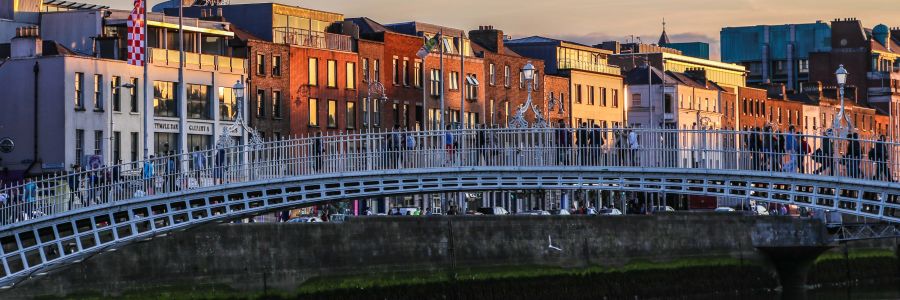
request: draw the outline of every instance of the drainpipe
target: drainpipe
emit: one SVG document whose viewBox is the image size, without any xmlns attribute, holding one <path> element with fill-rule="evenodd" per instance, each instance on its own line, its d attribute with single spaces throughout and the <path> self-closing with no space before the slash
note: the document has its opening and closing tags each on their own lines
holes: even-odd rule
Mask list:
<svg viewBox="0 0 900 300">
<path fill-rule="evenodd" d="M 39 145 L 38 116 L 38 112 L 39 104 L 38 106 L 39 93 L 38 82 L 39 78 L 40 68 L 39 62 L 36 61 L 33 68 L 34 78 L 34 90 L 33 95 L 34 93 L 33 130 L 33 136 L 34 140 L 33 155 L 32 161 L 24 173 L 27 176 L 39 161 L 38 157 L 39 149 Z"/>
</svg>

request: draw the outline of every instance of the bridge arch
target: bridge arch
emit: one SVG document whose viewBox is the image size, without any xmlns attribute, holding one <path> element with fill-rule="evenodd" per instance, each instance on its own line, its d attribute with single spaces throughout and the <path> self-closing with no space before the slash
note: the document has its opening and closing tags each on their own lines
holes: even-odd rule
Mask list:
<svg viewBox="0 0 900 300">
<path fill-rule="evenodd" d="M 900 186 L 886 183 L 880 185 L 849 179 L 803 175 L 774 177 L 764 172 L 738 172 L 726 170 L 684 169 L 678 170 L 623 167 L 459 167 L 386 171 L 372 171 L 300 176 L 223 185 L 112 203 L 73 210 L 44 219 L 36 219 L 4 232 L 1 237 L 3 269 L 2 286 L 10 287 L 20 281 L 49 272 L 105 251 L 113 251 L 125 245 L 197 226 L 292 208 L 339 200 L 426 193 L 519 190 L 598 190 L 734 197 L 773 203 L 793 204 L 804 207 L 836 210 L 848 214 L 900 223 L 900 204 L 887 202 L 888 198 L 900 196 Z"/>
</svg>

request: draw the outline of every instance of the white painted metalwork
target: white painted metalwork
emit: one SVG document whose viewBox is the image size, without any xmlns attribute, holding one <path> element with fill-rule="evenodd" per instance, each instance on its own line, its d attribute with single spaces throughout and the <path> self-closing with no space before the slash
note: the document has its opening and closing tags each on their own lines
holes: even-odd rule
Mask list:
<svg viewBox="0 0 900 300">
<path fill-rule="evenodd" d="M 306 137 L 269 141 L 257 147 L 226 147 L 145 161 L 136 166 L 124 165 L 56 176 L 0 190 L 1 198 L 8 199 L 0 210 L 0 287 L 13 285 L 39 272 L 43 273 L 81 260 L 93 254 L 193 226 L 332 201 L 422 193 L 534 190 L 595 190 L 703 195 L 800 206 L 838 212 L 886 222 L 900 223 L 900 184 L 895 182 L 898 144 L 881 141 L 759 132 L 706 130 L 520 128 L 516 129 L 466 129 L 411 132 L 389 132 Z M 638 143 L 629 143 L 629 136 L 633 134 Z"/>
</svg>

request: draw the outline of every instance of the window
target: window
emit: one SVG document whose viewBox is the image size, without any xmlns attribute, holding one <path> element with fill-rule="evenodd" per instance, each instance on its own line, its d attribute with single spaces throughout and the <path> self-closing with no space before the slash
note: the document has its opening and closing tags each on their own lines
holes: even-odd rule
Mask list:
<svg viewBox="0 0 900 300">
<path fill-rule="evenodd" d="M 416 88 L 418 88 L 422 87 L 422 63 L 420 62 L 415 62 L 414 64 L 413 77 L 414 84 Z"/>
<path fill-rule="evenodd" d="M 459 73 L 457 72 L 450 72 L 448 75 L 449 90 L 458 90 L 459 88 Z"/>
<path fill-rule="evenodd" d="M 607 88 L 603 87 L 601 88 L 599 88 L 600 96 L 600 104 L 602 107 L 606 107 L 608 106 L 607 97 Z"/>
<path fill-rule="evenodd" d="M 131 78 L 131 82 L 133 86 L 130 90 L 130 98 L 131 112 L 134 113 L 138 113 L 139 111 L 139 107 L 138 94 L 137 92 L 139 88 L 139 80 L 136 78 Z"/>
<path fill-rule="evenodd" d="M 220 87 L 218 88 L 220 120 L 225 121 L 233 121 L 235 116 L 236 110 L 236 101 L 234 93 L 232 88 L 228 87 Z"/>
<path fill-rule="evenodd" d="M 312 98 L 309 99 L 308 108 L 308 112 L 309 126 L 319 126 L 318 117 L 318 99 Z"/>
<path fill-rule="evenodd" d="M 81 162 L 84 155 L 84 130 L 79 129 L 75 129 L 75 156 L 76 162 Z"/>
<path fill-rule="evenodd" d="M 159 117 L 178 117 L 178 105 L 176 88 L 177 84 L 173 82 L 154 81 L 154 116 Z"/>
<path fill-rule="evenodd" d="M 393 122 L 396 126 L 400 124 L 400 115 L 401 117 L 400 107 L 397 103 L 393 103 L 395 104 L 392 104 L 392 118 Z"/>
<path fill-rule="evenodd" d="M 103 109 L 102 86 L 103 76 L 98 74 L 94 76 L 94 111 L 102 111 Z"/>
<path fill-rule="evenodd" d="M 97 130 L 94 133 L 94 155 L 102 155 L 103 135 L 103 131 Z"/>
<path fill-rule="evenodd" d="M 309 58 L 308 63 L 308 85 L 313 86 L 317 86 L 318 84 L 318 59 L 316 58 Z"/>
<path fill-rule="evenodd" d="M 469 84 L 469 82 L 468 78 L 470 78 L 477 81 L 477 77 L 476 74 L 469 74 L 464 82 L 466 89 L 466 99 L 471 100 L 477 100 L 478 98 L 478 92 L 477 85 L 471 84 Z"/>
<path fill-rule="evenodd" d="M 375 82 L 380 82 L 380 60 L 375 59 L 374 62 L 373 68 L 374 78 Z"/>
<path fill-rule="evenodd" d="M 332 88 L 337 88 L 337 61 L 333 60 L 328 60 L 327 63 L 327 87 Z"/>
<path fill-rule="evenodd" d="M 510 87 L 511 83 L 511 79 L 510 68 L 508 65 L 504 67 L 504 79 L 505 87 Z"/>
<path fill-rule="evenodd" d="M 274 91 L 273 90 L 272 95 L 273 117 L 276 118 L 282 118 L 282 95 L 281 91 Z"/>
<path fill-rule="evenodd" d="M 440 81 L 441 77 L 440 72 L 440 70 L 436 69 L 432 69 L 431 72 L 430 82 L 431 90 L 431 94 L 432 96 L 436 96 L 440 95 L 440 88 L 441 90 Z"/>
<path fill-rule="evenodd" d="M 210 110 L 209 87 L 205 85 L 187 84 L 187 104 L 188 118 L 195 119 L 202 119 L 206 120 L 210 119 Z"/>
<path fill-rule="evenodd" d="M 265 75 L 266 73 L 265 60 L 265 55 L 260 53 L 256 55 L 256 62 L 257 70 L 256 70 L 258 75 Z"/>
<path fill-rule="evenodd" d="M 400 79 L 400 72 L 397 58 L 392 59 L 392 69 L 393 71 L 392 76 L 393 84 L 395 85 L 399 85 Z"/>
<path fill-rule="evenodd" d="M 361 65 L 363 76 L 362 78 L 363 82 L 368 82 L 370 78 L 369 69 L 369 60 L 368 58 L 364 58 L 362 61 L 362 67 Z"/>
<path fill-rule="evenodd" d="M 354 129 L 356 126 L 357 119 L 356 117 L 356 113 L 355 102 L 348 101 L 346 104 L 346 112 L 345 116 L 346 122 L 346 128 L 349 129 Z"/>
<path fill-rule="evenodd" d="M 408 61 L 406 60 L 405 59 L 402 63 L 402 77 L 403 85 L 405 86 L 409 86 L 409 76 Z"/>
<path fill-rule="evenodd" d="M 612 107 L 614 108 L 618 108 L 619 106 L 619 90 L 617 89 L 613 89 L 612 92 Z"/>
<path fill-rule="evenodd" d="M 328 100 L 328 105 L 327 126 L 330 128 L 336 128 L 337 126 L 337 104 L 336 100 Z"/>
<path fill-rule="evenodd" d="M 349 63 L 346 63 L 346 89 L 352 89 L 350 90 L 356 89 L 355 79 L 356 71 L 356 64 L 351 62 L 347 62 Z"/>
<path fill-rule="evenodd" d="M 576 84 L 575 87 L 575 103 L 581 104 L 582 102 L 582 85 L 578 84 Z"/>
<path fill-rule="evenodd" d="M 674 112 L 674 111 L 672 95 L 668 94 L 665 94 L 664 99 L 664 113 L 669 114 L 675 113 Z"/>
<path fill-rule="evenodd" d="M 540 83 L 540 73 L 537 71 L 535 71 L 533 81 L 533 88 L 536 90 L 538 90 L 540 86 L 539 81 Z"/>
<path fill-rule="evenodd" d="M 638 107 L 642 105 L 641 94 L 632 94 L 632 107 Z"/>
<path fill-rule="evenodd" d="M 378 102 L 379 101 L 373 101 L 373 108 L 372 112 L 373 124 L 376 127 L 380 127 L 382 118 L 380 114 L 380 110 L 381 106 Z"/>
<path fill-rule="evenodd" d="M 494 85 L 495 85 L 496 80 L 496 76 L 495 71 L 496 73 L 495 66 L 492 62 L 490 65 L 489 63 L 489 84 L 493 86 Z"/>
<path fill-rule="evenodd" d="M 272 75 L 275 76 L 281 76 L 281 56 L 273 56 L 272 59 Z"/>
<path fill-rule="evenodd" d="M 112 144 L 112 151 L 113 165 L 118 164 L 118 163 L 121 159 L 121 132 L 117 131 L 115 131 L 114 133 L 113 131 Z"/>
<path fill-rule="evenodd" d="M 525 87 L 525 79 L 523 71 L 520 71 L 519 74 L 519 88 L 522 89 Z"/>
<path fill-rule="evenodd" d="M 113 76 L 111 83 L 111 90 L 113 105 L 113 111 L 120 112 L 121 110 L 121 92 L 120 94 L 121 77 L 117 76 Z"/>
<path fill-rule="evenodd" d="M 130 161 L 133 162 L 138 161 L 138 152 L 139 144 L 138 139 L 139 133 L 137 132 L 131 132 L 130 137 L 131 138 L 130 143 Z"/>
<path fill-rule="evenodd" d="M 84 109 L 84 73 L 75 73 L 75 84 L 74 82 L 75 88 L 75 109 Z"/>
<path fill-rule="evenodd" d="M 587 104 L 590 105 L 594 105 L 595 103 L 595 88 L 592 86 L 587 86 Z M 580 90 L 580 85 L 579 88 Z"/>
<path fill-rule="evenodd" d="M 265 106 L 266 108 L 265 102 L 265 98 L 266 94 L 265 90 L 260 89 L 258 90 L 257 91 L 256 103 L 257 113 L 257 117 L 264 117 L 265 115 Z"/>
</svg>

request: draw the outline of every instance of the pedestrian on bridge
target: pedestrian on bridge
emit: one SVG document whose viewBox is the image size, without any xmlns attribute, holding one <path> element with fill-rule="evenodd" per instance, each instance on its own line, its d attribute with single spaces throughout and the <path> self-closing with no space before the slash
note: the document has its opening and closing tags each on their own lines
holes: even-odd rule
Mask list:
<svg viewBox="0 0 900 300">
<path fill-rule="evenodd" d="M 568 165 L 570 161 L 569 160 L 571 148 L 572 148 L 571 133 L 567 127 L 566 123 L 564 121 L 560 120 L 558 124 L 558 129 L 556 129 L 556 140 L 557 156 L 557 160 L 560 165 Z"/>
<path fill-rule="evenodd" d="M 81 186 L 81 170 L 80 166 L 76 164 L 77 165 L 73 165 L 73 169 L 67 177 L 67 181 L 69 193 L 69 204 L 68 206 L 69 210 L 73 209 L 76 197 L 80 200 L 84 198 L 83 197 L 80 192 Z"/>
<path fill-rule="evenodd" d="M 577 130 L 576 137 L 576 141 L 578 145 L 579 151 L 579 157 L 578 164 L 583 166 L 587 164 L 590 153 L 589 148 L 591 144 L 590 137 L 590 129 L 587 123 L 583 122 Z"/>
<path fill-rule="evenodd" d="M 890 158 L 888 149 L 884 135 L 880 135 L 878 140 L 869 152 L 868 157 L 871 161 L 875 162 L 876 171 L 873 177 L 876 180 L 889 181 L 893 181 L 888 163 Z"/>
<path fill-rule="evenodd" d="M 444 136 L 445 142 L 445 146 L 447 157 L 447 164 L 453 164 L 454 160 L 455 150 L 455 141 L 454 136 L 451 130 L 452 127 L 449 124 L 446 128 L 445 137 Z"/>
<path fill-rule="evenodd" d="M 834 146 L 831 137 L 832 131 L 830 128 L 826 133 L 821 142 L 822 144 L 820 148 L 813 153 L 813 160 L 820 164 L 820 167 L 816 169 L 813 173 L 816 174 L 821 174 L 823 173 L 830 176 L 835 176 L 834 163 Z"/>
<path fill-rule="evenodd" d="M 848 141 L 846 153 L 842 162 L 845 168 L 845 175 L 854 178 L 861 178 L 860 170 L 861 148 L 857 133 L 852 133 L 847 135 Z"/>
<path fill-rule="evenodd" d="M 150 155 L 149 159 L 145 160 L 143 164 L 142 175 L 144 183 L 144 188 L 147 195 L 154 195 L 154 188 L 153 190 L 154 183 L 154 164 L 153 166 L 154 156 Z"/>
<path fill-rule="evenodd" d="M 789 157 L 788 163 L 785 165 L 784 170 L 787 172 L 796 172 L 798 165 L 798 158 L 800 154 L 801 150 L 801 145 L 797 135 L 796 136 L 795 127 L 791 125 L 787 134 L 782 136 L 784 143 L 785 149 Z"/>
<path fill-rule="evenodd" d="M 202 174 L 207 167 L 207 161 L 205 153 L 201 152 L 199 146 L 195 146 L 194 151 L 192 154 L 193 169 L 195 175 L 197 187 L 202 187 Z"/>
<path fill-rule="evenodd" d="M 630 150 L 631 164 L 633 166 L 639 166 L 638 162 L 639 162 L 638 152 L 639 146 L 640 148 L 638 137 L 636 133 L 633 129 L 628 129 L 628 141 Z"/>
</svg>

